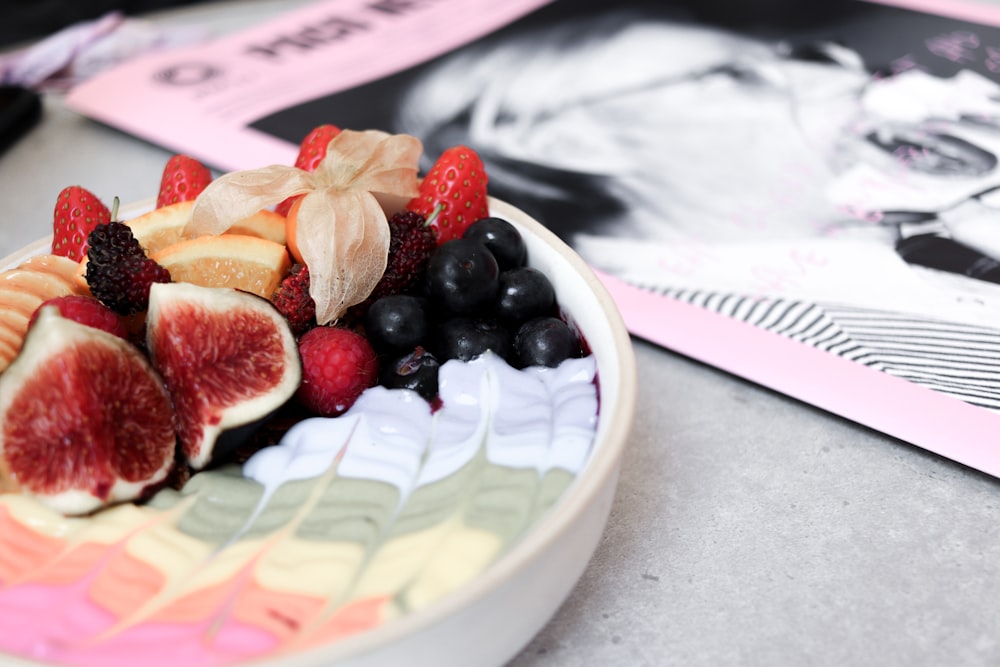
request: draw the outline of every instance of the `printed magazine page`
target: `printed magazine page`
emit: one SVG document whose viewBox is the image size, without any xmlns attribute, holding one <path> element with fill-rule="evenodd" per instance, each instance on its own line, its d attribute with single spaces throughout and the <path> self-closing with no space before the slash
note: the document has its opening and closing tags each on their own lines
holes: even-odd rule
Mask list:
<svg viewBox="0 0 1000 667">
<path fill-rule="evenodd" d="M 320 123 L 411 133 L 423 140 L 428 161 L 452 144 L 467 143 L 484 157 L 492 194 L 533 214 L 578 251 L 603 277 L 635 335 L 998 477 L 1000 472 L 1000 236 L 1000 11 L 942 2 L 947 15 L 933 13 L 927 0 L 918 8 L 845 0 L 806 10 L 715 15 L 703 6 L 627 0 L 476 2 L 453 0 L 422 2 L 328 0 L 211 44 L 144 57 L 81 85 L 67 98 L 82 113 L 225 171 L 293 162 L 301 136 Z M 132 90 L 125 100 L 111 93 Z"/>
</svg>

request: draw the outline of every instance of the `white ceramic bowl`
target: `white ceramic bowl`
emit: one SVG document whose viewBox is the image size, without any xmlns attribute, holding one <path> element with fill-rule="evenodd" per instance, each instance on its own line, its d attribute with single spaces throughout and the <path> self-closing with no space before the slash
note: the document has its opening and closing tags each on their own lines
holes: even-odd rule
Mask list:
<svg viewBox="0 0 1000 667">
<path fill-rule="evenodd" d="M 599 421 L 589 460 L 553 506 L 531 528 L 482 571 L 460 587 L 418 609 L 351 636 L 306 649 L 248 656 L 246 664 L 305 667 L 338 665 L 394 667 L 405 664 L 465 667 L 501 665 L 514 656 L 543 626 L 569 594 L 593 554 L 605 526 L 615 491 L 621 459 L 632 425 L 636 401 L 636 368 L 629 335 L 611 298 L 580 257 L 543 226 L 507 203 L 491 200 L 491 213 L 511 221 L 525 236 L 531 265 L 545 272 L 553 282 L 562 308 L 582 333 L 596 359 L 599 391 Z M 16 265 L 29 256 L 49 251 L 49 239 L 44 239 L 0 261 L 0 271 Z M 0 664 L 23 665 L 50 664 L 34 662 L 0 651 Z M 0 629 L 2 624 L 4 582 L 0 581 Z M 124 209 L 124 217 L 150 204 Z M 137 654 L 133 665 L 143 662 Z"/>
</svg>

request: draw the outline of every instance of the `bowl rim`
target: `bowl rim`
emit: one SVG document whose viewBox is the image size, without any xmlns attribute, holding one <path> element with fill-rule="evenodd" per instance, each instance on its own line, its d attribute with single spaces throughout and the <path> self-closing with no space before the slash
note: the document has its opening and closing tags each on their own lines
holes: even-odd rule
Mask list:
<svg viewBox="0 0 1000 667">
<path fill-rule="evenodd" d="M 637 401 L 637 369 L 631 339 L 618 308 L 603 283 L 580 256 L 553 232 L 525 212 L 506 202 L 489 197 L 490 211 L 525 227 L 551 247 L 580 275 L 600 304 L 616 344 L 614 358 L 619 370 L 618 395 L 615 418 L 609 421 L 601 443 L 593 449 L 584 474 L 578 476 L 557 503 L 557 510 L 548 513 L 506 553 L 473 579 L 414 613 L 391 620 L 373 629 L 328 645 L 279 656 L 289 665 L 314 665 L 320 660 L 330 661 L 345 660 L 359 656 L 438 623 L 500 588 L 533 560 L 565 535 L 598 496 L 606 484 L 617 475 L 621 459 L 633 427 Z M 258 664 L 269 665 L 265 659 Z"/>
<path fill-rule="evenodd" d="M 608 421 L 593 448 L 584 473 L 577 476 L 560 498 L 553 511 L 548 512 L 506 552 L 474 578 L 416 611 L 389 620 L 370 630 L 315 647 L 260 655 L 234 664 L 259 665 L 297 665 L 302 666 L 335 663 L 359 657 L 396 642 L 442 622 L 502 587 L 567 533 L 610 483 L 616 484 L 621 459 L 633 427 L 637 401 L 637 368 L 631 338 L 613 298 L 599 278 L 579 255 L 557 235 L 524 211 L 504 201 L 489 196 L 490 212 L 525 228 L 547 245 L 578 274 L 598 302 L 614 343 L 614 354 L 610 357 L 617 366 L 616 398 L 612 405 L 606 405 L 603 390 L 600 395 L 602 409 L 614 410 L 614 418 Z M 11 267 L 51 246 L 51 234 L 0 258 L 0 271 Z M 124 205 L 121 212 L 141 212 L 154 204 L 151 198 Z M 11 654 L 1 654 L 4 660 L 12 659 L 15 665 L 48 665 Z M 607 519 L 603 517 L 601 531 L 605 531 Z"/>
</svg>

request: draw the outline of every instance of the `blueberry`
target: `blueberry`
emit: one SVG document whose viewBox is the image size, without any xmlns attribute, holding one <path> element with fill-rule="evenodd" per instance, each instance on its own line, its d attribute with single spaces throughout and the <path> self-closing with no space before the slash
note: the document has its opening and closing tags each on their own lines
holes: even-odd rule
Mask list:
<svg viewBox="0 0 1000 667">
<path fill-rule="evenodd" d="M 513 345 L 513 353 L 515 364 L 519 367 L 538 366 L 555 367 L 568 358 L 580 356 L 580 343 L 574 331 L 563 321 L 554 317 L 539 317 L 525 322 L 516 332 Z"/>
<path fill-rule="evenodd" d="M 380 377 L 380 383 L 387 388 L 408 389 L 415 391 L 428 401 L 433 401 L 438 393 L 438 378 L 440 365 L 436 357 L 422 347 L 417 346 L 414 350 L 396 358 L 387 364 L 383 365 Z"/>
<path fill-rule="evenodd" d="M 552 314 L 556 303 L 555 290 L 547 276 L 539 270 L 529 267 L 521 267 L 500 273 L 497 301 L 495 305 L 496 315 L 502 320 L 509 323 L 518 324 L 534 317 Z"/>
<path fill-rule="evenodd" d="M 501 270 L 516 268 L 526 264 L 527 254 L 526 247 L 522 237 L 515 227 L 507 221 L 497 217 L 486 217 L 475 222 L 467 228 L 463 234 L 463 238 L 481 241 L 489 249 L 496 259 Z"/>
<path fill-rule="evenodd" d="M 426 276 L 429 295 L 452 313 L 465 315 L 472 314 L 493 302 L 498 288 L 499 267 L 492 253 L 479 241 L 459 238 L 446 242 L 436 249 L 429 260 Z"/>
<path fill-rule="evenodd" d="M 464 317 L 455 317 L 445 321 L 439 328 L 438 354 L 443 360 L 454 359 L 468 361 L 490 350 L 506 359 L 510 351 L 510 335 L 507 330 L 494 321 Z"/>
<path fill-rule="evenodd" d="M 379 350 L 410 350 L 425 342 L 429 328 L 428 318 L 423 300 L 415 296 L 395 294 L 376 299 L 369 307 L 366 313 L 364 322 L 366 335 L 374 347 Z"/>
</svg>

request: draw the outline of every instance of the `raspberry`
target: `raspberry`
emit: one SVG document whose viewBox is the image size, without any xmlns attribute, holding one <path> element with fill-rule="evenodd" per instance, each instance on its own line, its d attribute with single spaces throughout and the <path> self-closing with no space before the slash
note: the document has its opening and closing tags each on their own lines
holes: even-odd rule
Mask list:
<svg viewBox="0 0 1000 667">
<path fill-rule="evenodd" d="M 288 320 L 291 330 L 296 336 L 300 336 L 316 325 L 315 316 L 316 310 L 315 303 L 309 293 L 310 280 L 308 268 L 301 264 L 296 264 L 283 280 L 271 298 L 274 305 Z"/>
<path fill-rule="evenodd" d="M 302 381 L 297 393 L 299 401 L 311 411 L 323 416 L 335 416 L 347 411 L 363 391 L 376 383 L 378 375 L 378 361 L 374 350 L 365 337 L 348 329 L 325 326 L 311 329 L 302 336 L 299 342 L 299 350 L 303 364 Z"/>
<path fill-rule="evenodd" d="M 409 211 L 402 211 L 392 216 L 389 221 L 390 239 L 387 268 L 382 278 L 371 293 L 371 300 L 387 295 L 405 292 L 416 283 L 425 270 L 431 253 L 437 246 L 434 230 L 426 224 L 426 218 L 421 214 Z"/>
<path fill-rule="evenodd" d="M 128 331 L 119 316 L 96 299 L 91 297 L 79 295 L 68 295 L 49 299 L 42 303 L 31 316 L 29 327 L 34 324 L 42 307 L 49 306 L 55 306 L 63 317 L 88 326 L 105 331 L 124 339 L 128 339 Z"/>
<path fill-rule="evenodd" d="M 120 315 L 130 315 L 146 310 L 148 306 L 150 284 L 157 282 L 170 282 L 171 278 L 167 270 L 148 257 L 128 226 L 120 222 L 112 221 L 95 228 L 88 237 L 88 245 L 86 279 L 93 295 L 104 304 Z"/>
</svg>

